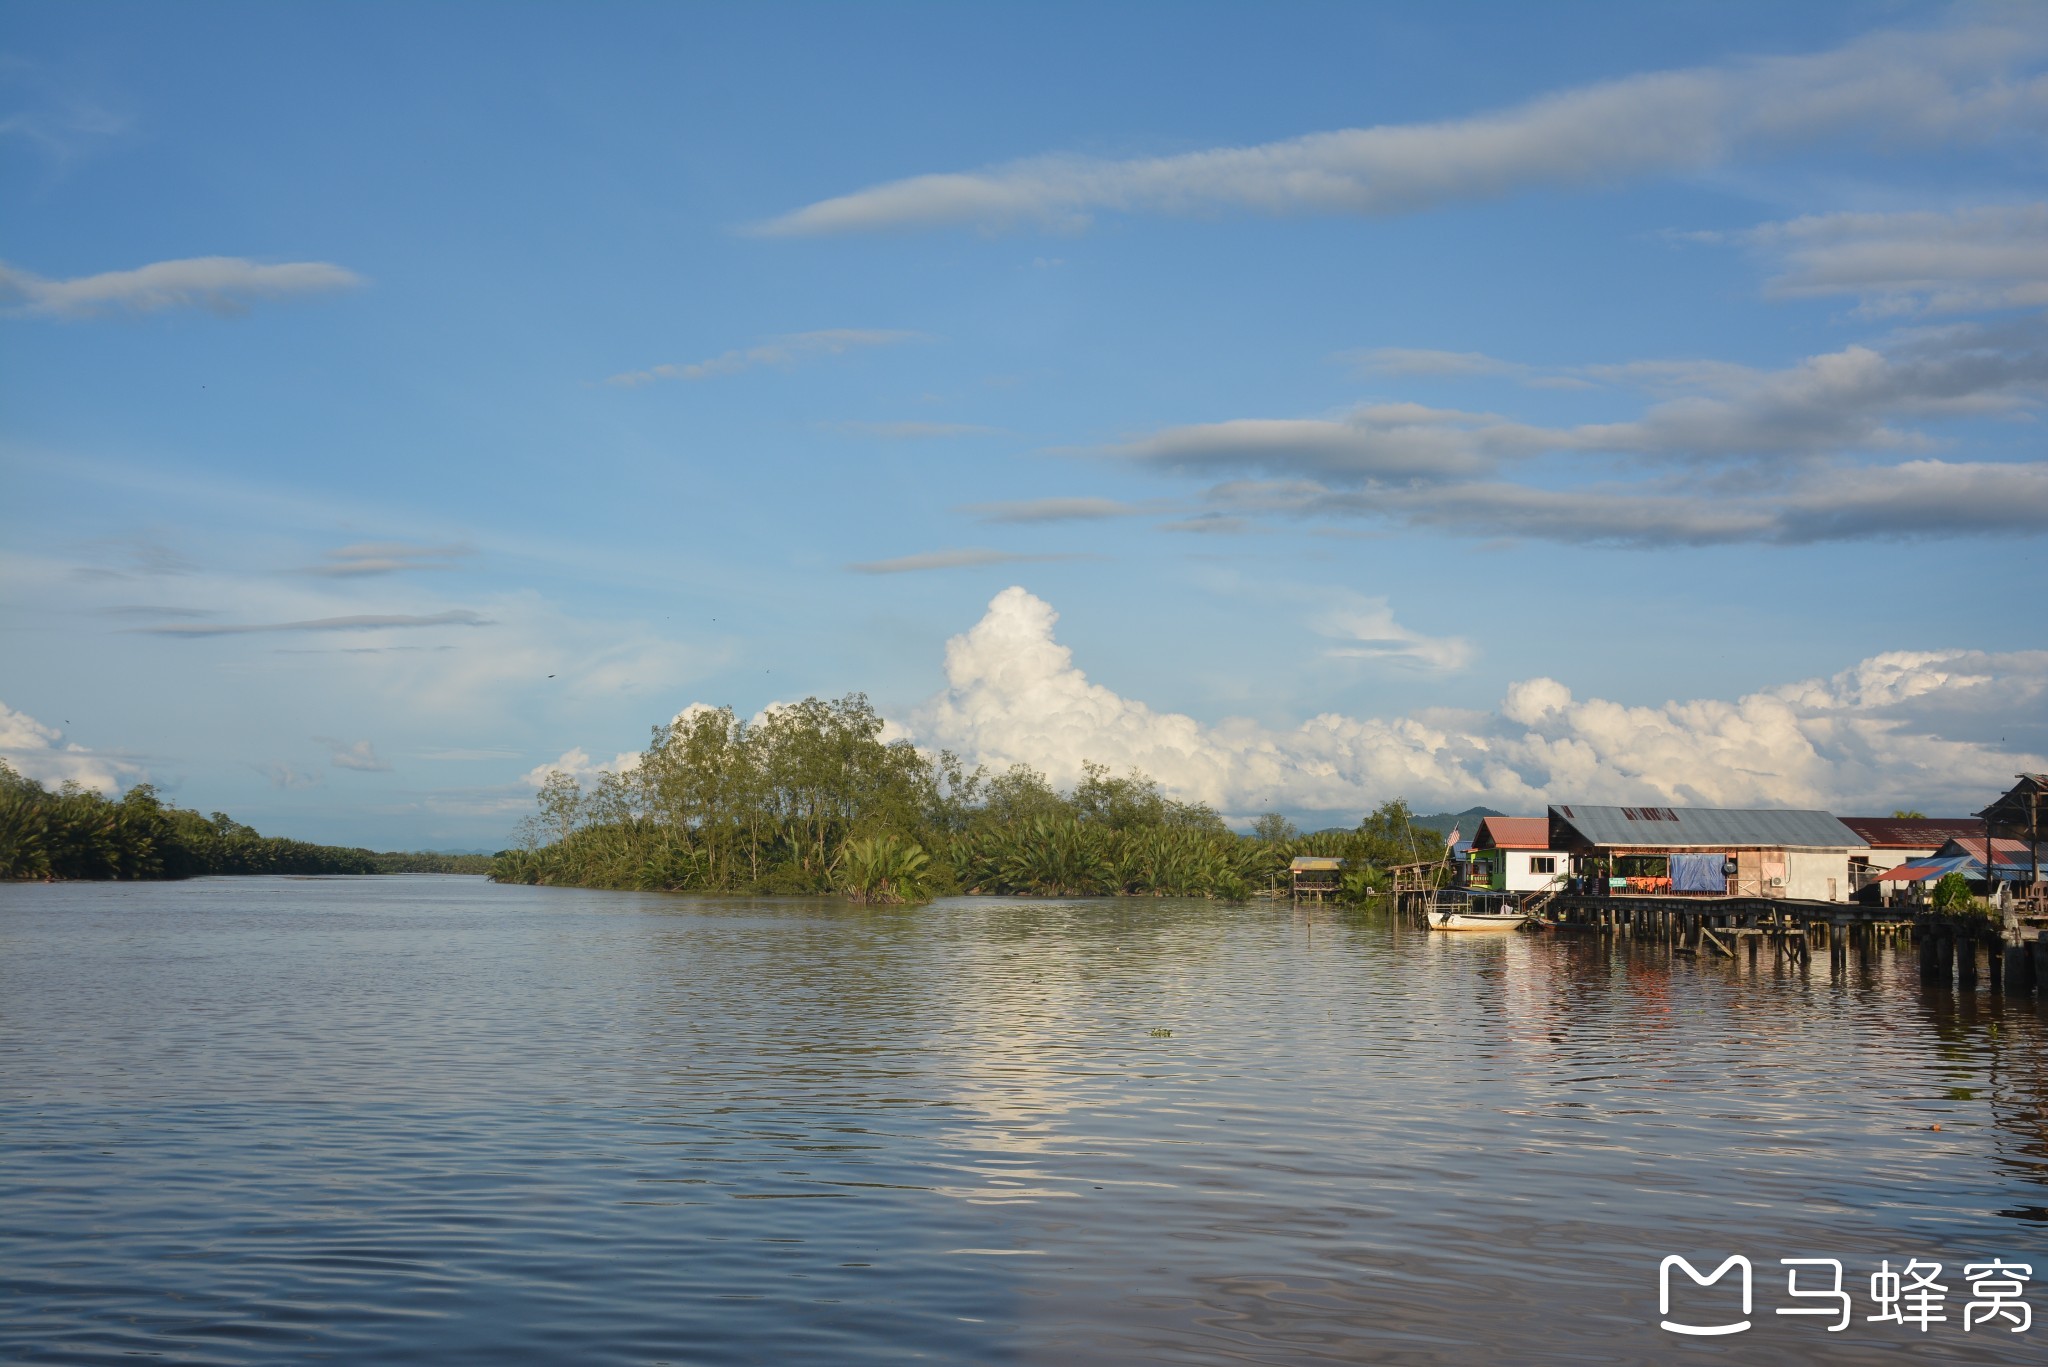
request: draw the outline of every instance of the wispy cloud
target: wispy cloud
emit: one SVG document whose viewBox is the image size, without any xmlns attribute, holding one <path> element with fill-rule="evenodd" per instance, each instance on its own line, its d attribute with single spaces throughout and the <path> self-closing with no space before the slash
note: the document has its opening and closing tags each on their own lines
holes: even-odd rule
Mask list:
<svg viewBox="0 0 2048 1367">
<path fill-rule="evenodd" d="M 1804 469 L 1795 478 L 1735 489 L 1689 479 L 1659 480 L 1642 485 L 1590 482 L 1559 489 L 1496 481 L 1364 490 L 1327 488 L 1311 481 L 1225 484 L 1209 491 L 1220 506 L 1256 513 L 1347 519 L 1364 518 L 1464 535 L 1639 548 L 1675 545 L 1773 544 L 1793 545 L 1866 540 L 1914 541 L 1984 536 L 2038 536 L 2048 529 L 2048 462 L 2003 463 L 1921 460 L 1886 466 L 1840 464 Z"/>
<path fill-rule="evenodd" d="M 1737 238 L 1779 261 L 1782 270 L 1767 283 L 1767 294 L 1779 298 L 1856 297 L 1863 316 L 1921 313 L 1951 313 L 2048 305 L 2048 203 L 1978 206 L 1945 212 L 1839 213 L 1807 216 L 1753 229 Z"/>
<path fill-rule="evenodd" d="M 786 367 L 808 357 L 839 355 L 855 349 L 891 345 L 924 339 L 924 334 L 911 331 L 875 329 L 827 329 L 779 336 L 752 347 L 731 350 L 701 361 L 677 364 L 664 364 L 611 376 L 604 383 L 619 387 L 634 387 L 660 380 L 699 381 L 736 374 L 760 367 Z"/>
<path fill-rule="evenodd" d="M 1208 512 L 1191 517 L 1159 523 L 1159 530 L 1175 533 L 1205 535 L 1238 535 L 1252 530 L 1256 524 L 1249 518 L 1217 512 Z"/>
<path fill-rule="evenodd" d="M 838 429 L 849 434 L 896 440 L 923 440 L 987 436 L 999 434 L 1000 429 L 975 424 L 917 421 L 870 422 L 848 420 L 833 425 Z"/>
<path fill-rule="evenodd" d="M 955 510 L 986 523 L 997 524 L 1032 524 L 1071 521 L 1104 520 L 1159 512 L 1169 505 L 1157 500 L 1134 503 L 1102 497 L 1077 496 L 969 504 Z"/>
<path fill-rule="evenodd" d="M 458 609 L 439 613 L 422 615 L 392 614 L 365 614 L 271 623 L 169 623 L 128 629 L 139 633 L 192 638 L 259 633 L 318 632 L 449 626 L 490 626 L 490 620 L 473 611 Z"/>
<path fill-rule="evenodd" d="M 1566 389 L 1594 388 L 1594 382 L 1567 371 L 1545 369 L 1476 352 L 1456 352 L 1431 349 L 1384 347 L 1343 353 L 1338 357 L 1367 375 L 1409 378 L 1450 379 L 1507 377 L 1532 387 Z"/>
<path fill-rule="evenodd" d="M 11 314 L 79 320 L 119 313 L 139 314 L 194 307 L 225 316 L 244 314 L 253 302 L 353 288 L 364 283 L 363 278 L 339 266 L 321 262 L 262 264 L 241 258 L 205 257 L 160 262 L 133 269 L 65 279 L 52 279 L 0 264 L 0 308 Z"/>
<path fill-rule="evenodd" d="M 319 776 L 305 771 L 283 761 L 269 761 L 248 766 L 266 778 L 274 788 L 281 790 L 305 789 L 319 786 L 321 780 Z"/>
<path fill-rule="evenodd" d="M 1023 554 L 984 548 L 958 548 L 919 553 L 891 559 L 850 564 L 845 568 L 856 573 L 876 575 L 982 567 L 1008 564 L 1048 562 L 1097 558 L 1070 554 Z"/>
<path fill-rule="evenodd" d="M 166 605 L 131 604 L 106 606 L 96 610 L 102 615 L 135 620 L 194 620 L 217 616 L 217 612 L 213 610 Z"/>
<path fill-rule="evenodd" d="M 1455 636 L 1430 636 L 1397 622 L 1387 597 L 1345 593 L 1333 595 L 1332 601 L 1311 620 L 1315 632 L 1340 643 L 1324 650 L 1327 658 L 1384 661 L 1433 672 L 1448 673 L 1466 669 L 1478 653 L 1470 640 Z"/>
<path fill-rule="evenodd" d="M 2048 530 L 2048 461 L 1943 460 L 1948 443 L 1935 423 L 1960 418 L 2028 419 L 2048 398 L 2048 319 L 2029 319 L 1917 329 L 1870 345 L 1852 345 L 1772 371 L 1713 361 L 1647 361 L 1577 367 L 1577 374 L 1610 389 L 1639 391 L 1646 406 L 1632 419 L 1555 428 L 1493 414 L 1404 403 L 1371 405 L 1334 417 L 1235 420 L 1170 428 L 1111 449 L 1127 461 L 1181 473 L 1226 477 L 1205 495 L 1215 515 L 1229 519 L 1271 514 L 1382 521 L 1470 534 L 1631 545 L 1808 542 L 2040 534 Z M 1510 376 L 1512 363 L 1460 359 L 1463 372 Z M 1527 485 L 1504 478 L 1524 466 L 1543 471 Z"/>
<path fill-rule="evenodd" d="M 0 118 L 0 139 L 36 148 L 56 166 L 63 166 L 128 131 L 130 119 L 83 88 L 74 69 L 59 69 L 23 59 L 17 51 L 0 58 L 0 87 L 12 108 Z"/>
<path fill-rule="evenodd" d="M 1138 463 L 1189 473 L 1244 472 L 1305 475 L 1342 482 L 1440 480 L 1485 473 L 1506 457 L 1540 451 L 1555 438 L 1544 430 L 1486 414 L 1402 404 L 1369 405 L 1339 418 L 1238 419 L 1168 428 L 1114 449 L 1116 454 Z"/>
<path fill-rule="evenodd" d="M 396 541 L 356 543 L 327 552 L 322 563 L 305 568 L 302 573 L 326 577 L 355 577 L 383 575 L 415 570 L 443 570 L 452 568 L 454 561 L 473 554 L 473 548 L 461 545 L 427 545 Z"/>
<path fill-rule="evenodd" d="M 1646 176 L 1703 172 L 1749 151 L 1844 135 L 1878 145 L 1976 140 L 2037 130 L 2048 107 L 2048 85 L 2038 78 L 2048 27 L 2039 12 L 2012 7 L 1995 23 L 1875 33 L 1833 50 L 1802 56 L 1766 57 L 1629 77 L 1568 89 L 1504 110 L 1438 122 L 1343 129 L 1258 145 L 1125 160 L 1050 155 L 972 173 L 916 175 L 814 203 L 758 226 L 764 236 L 797 236 L 953 225 L 1073 227 L 1099 211 L 1201 214 L 1228 208 L 1270 214 L 1312 213 L 1397 214 L 1548 186 L 1599 186 Z"/>
<path fill-rule="evenodd" d="M 115 537 L 96 538 L 89 549 L 98 563 L 75 566 L 70 573 L 76 579 L 118 581 L 191 574 L 200 568 L 198 563 L 178 550 L 145 537 Z"/>
<path fill-rule="evenodd" d="M 330 763 L 333 767 L 366 772 L 389 772 L 392 766 L 376 754 L 374 744 L 368 740 L 349 742 L 330 737 L 314 737 L 317 742 L 331 747 Z"/>
</svg>

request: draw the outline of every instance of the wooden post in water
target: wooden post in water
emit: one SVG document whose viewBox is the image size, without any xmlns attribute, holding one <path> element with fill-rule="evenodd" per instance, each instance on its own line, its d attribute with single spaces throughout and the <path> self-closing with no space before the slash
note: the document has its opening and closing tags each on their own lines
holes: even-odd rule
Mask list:
<svg viewBox="0 0 2048 1367">
<path fill-rule="evenodd" d="M 1956 978 L 1958 989 L 1966 991 L 1974 990 L 1978 982 L 1977 943 L 1974 933 L 1959 933 L 1956 938 Z"/>
<path fill-rule="evenodd" d="M 1939 972 L 1937 944 L 1931 927 L 1921 927 L 1919 931 L 1918 955 L 1920 976 L 1923 982 L 1932 982 Z"/>
</svg>

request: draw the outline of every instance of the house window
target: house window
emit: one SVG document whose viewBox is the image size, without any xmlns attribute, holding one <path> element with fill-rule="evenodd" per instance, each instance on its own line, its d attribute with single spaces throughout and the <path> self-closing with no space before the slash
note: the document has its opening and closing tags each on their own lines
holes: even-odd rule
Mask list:
<svg viewBox="0 0 2048 1367">
<path fill-rule="evenodd" d="M 1544 856 L 1531 856 L 1529 863 L 1529 869 L 1532 874 L 1553 874 L 1556 870 L 1556 856 Z"/>
</svg>

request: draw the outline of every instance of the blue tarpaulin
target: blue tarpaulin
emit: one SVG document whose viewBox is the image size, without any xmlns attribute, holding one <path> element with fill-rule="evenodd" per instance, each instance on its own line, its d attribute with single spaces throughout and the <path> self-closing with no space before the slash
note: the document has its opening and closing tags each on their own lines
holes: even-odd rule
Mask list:
<svg viewBox="0 0 2048 1367">
<path fill-rule="evenodd" d="M 1728 888 L 1724 871 L 1725 853 L 1709 853 L 1674 853 L 1669 856 L 1669 871 L 1672 891 L 1725 893 Z"/>
</svg>

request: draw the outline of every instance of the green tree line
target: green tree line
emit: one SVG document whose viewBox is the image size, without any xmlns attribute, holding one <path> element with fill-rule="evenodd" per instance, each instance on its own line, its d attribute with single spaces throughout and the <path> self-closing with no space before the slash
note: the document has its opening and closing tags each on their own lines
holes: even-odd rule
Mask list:
<svg viewBox="0 0 2048 1367">
<path fill-rule="evenodd" d="M 363 874 L 415 872 L 483 874 L 491 871 L 491 856 L 380 852 L 265 836 L 219 811 L 209 816 L 165 802 L 151 785 L 137 785 L 115 800 L 70 783 L 52 791 L 0 761 L 0 880 L 142 880 L 230 874 Z"/>
<path fill-rule="evenodd" d="M 377 852 L 370 855 L 375 872 L 385 874 L 405 874 L 409 873 L 487 875 L 494 870 L 494 855 L 469 853 L 453 854 L 429 851 L 412 852 Z"/>
<path fill-rule="evenodd" d="M 53 791 L 0 761 L 0 879 L 175 879 L 205 874 L 376 873 L 372 852 L 265 836 L 220 812 L 208 816 L 164 802 L 150 784 L 136 785 L 116 800 L 69 783 Z"/>
<path fill-rule="evenodd" d="M 948 893 L 1197 896 L 1239 900 L 1285 883 L 1288 861 L 1300 853 L 1348 859 L 1347 894 L 1361 899 L 1384 881 L 1377 872 L 1390 864 L 1436 858 L 1442 836 L 1410 825 L 1406 803 L 1389 801 L 1351 830 L 1302 835 L 1275 813 L 1261 818 L 1250 835 L 1234 833 L 1209 806 L 1174 800 L 1142 772 L 1119 776 L 1091 763 L 1074 789 L 1062 793 L 1030 766 L 967 771 L 950 752 L 927 757 L 907 742 L 883 740 L 883 721 L 861 693 L 836 700 L 807 699 L 746 723 L 729 708 L 695 709 L 654 732 L 638 766 L 623 774 L 603 774 L 588 788 L 560 770 L 548 775 L 518 848 L 498 855 L 492 876 L 498 881 L 651 890 L 842 894 L 869 901 L 920 901 Z"/>
</svg>

